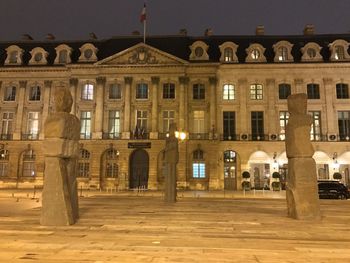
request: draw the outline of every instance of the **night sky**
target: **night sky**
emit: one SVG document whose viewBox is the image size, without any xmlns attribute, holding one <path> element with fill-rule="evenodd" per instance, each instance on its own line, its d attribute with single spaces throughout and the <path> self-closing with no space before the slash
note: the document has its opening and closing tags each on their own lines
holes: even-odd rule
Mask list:
<svg viewBox="0 0 350 263">
<path fill-rule="evenodd" d="M 350 0 L 208 0 L 147 0 L 147 33 L 153 35 L 173 35 L 178 33 L 179 29 L 186 28 L 189 35 L 196 36 L 202 35 L 206 28 L 212 28 L 215 35 L 247 35 L 254 34 L 257 25 L 264 25 L 266 35 L 286 35 L 301 34 L 305 24 L 315 24 L 316 33 L 322 34 L 333 33 L 350 33 Z M 52 33 L 58 39 L 88 39 L 89 32 L 93 32 L 100 38 L 106 38 L 119 35 L 129 35 L 135 30 L 142 32 L 143 28 L 139 20 L 144 0 L 0 0 L 0 41 L 19 40 L 22 34 L 29 33 L 34 39 L 43 40 L 47 33 Z"/>
</svg>

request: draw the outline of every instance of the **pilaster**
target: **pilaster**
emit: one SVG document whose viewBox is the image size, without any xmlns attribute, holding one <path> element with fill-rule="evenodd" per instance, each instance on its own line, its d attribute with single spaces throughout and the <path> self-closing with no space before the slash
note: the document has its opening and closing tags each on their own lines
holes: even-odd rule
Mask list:
<svg viewBox="0 0 350 263">
<path fill-rule="evenodd" d="M 13 139 L 15 140 L 19 140 L 21 139 L 22 127 L 23 114 L 25 99 L 25 94 L 27 83 L 27 81 L 19 81 L 19 86 L 18 105 L 16 115 L 16 123 L 15 130 L 13 135 Z"/>
<path fill-rule="evenodd" d="M 125 93 L 124 110 L 124 122 L 122 136 L 123 139 L 130 139 L 130 115 L 131 95 L 131 87 L 133 78 L 131 77 L 125 77 L 124 80 L 125 83 L 124 88 Z"/>
<path fill-rule="evenodd" d="M 73 101 L 71 112 L 71 114 L 76 115 L 76 108 L 77 96 L 76 92 L 77 94 L 78 79 L 76 78 L 71 78 L 69 81 L 70 89 Z"/>
<path fill-rule="evenodd" d="M 44 82 L 44 90 L 43 105 L 42 118 L 42 122 L 39 137 L 40 141 L 44 139 L 44 124 L 48 116 L 49 112 L 50 101 L 52 89 L 52 81 L 48 80 Z"/>
<path fill-rule="evenodd" d="M 97 85 L 96 90 L 96 96 L 95 101 L 96 105 L 95 114 L 95 119 L 94 117 L 95 123 L 94 131 L 92 134 L 92 138 L 95 139 L 102 139 L 102 135 L 103 117 L 104 94 L 106 79 L 105 77 L 97 77 L 96 80 Z"/>
</svg>

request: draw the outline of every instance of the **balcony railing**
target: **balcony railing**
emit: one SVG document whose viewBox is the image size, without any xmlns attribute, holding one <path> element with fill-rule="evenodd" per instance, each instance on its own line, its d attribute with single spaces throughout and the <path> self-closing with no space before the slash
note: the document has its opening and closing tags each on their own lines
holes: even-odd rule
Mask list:
<svg viewBox="0 0 350 263">
<path fill-rule="evenodd" d="M 38 140 L 39 138 L 39 134 L 22 134 L 21 137 L 22 140 Z"/>
<path fill-rule="evenodd" d="M 13 139 L 13 135 L 11 134 L 0 134 L 0 140 L 12 140 Z"/>
<path fill-rule="evenodd" d="M 85 140 L 90 140 L 91 138 L 91 133 L 80 133 L 80 139 Z"/>
<path fill-rule="evenodd" d="M 149 133 L 143 132 L 141 133 L 131 133 L 131 139 L 136 139 L 134 140 L 141 139 L 139 140 L 145 139 L 149 139 Z"/>
<path fill-rule="evenodd" d="M 190 133 L 189 135 L 189 139 L 192 140 L 208 140 L 209 138 L 209 133 Z"/>
<path fill-rule="evenodd" d="M 102 135 L 102 139 L 119 139 L 121 138 L 121 134 L 119 133 L 103 133 Z"/>
<path fill-rule="evenodd" d="M 225 141 L 238 141 L 240 139 L 239 135 L 235 134 L 221 134 L 220 136 L 220 140 Z"/>
</svg>

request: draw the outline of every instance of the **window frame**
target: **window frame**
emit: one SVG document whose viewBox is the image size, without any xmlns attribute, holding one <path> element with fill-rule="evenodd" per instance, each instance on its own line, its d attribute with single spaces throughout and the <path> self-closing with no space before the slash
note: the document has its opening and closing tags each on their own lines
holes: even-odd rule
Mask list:
<svg viewBox="0 0 350 263">
<path fill-rule="evenodd" d="M 236 91 L 235 86 L 234 84 L 224 84 L 223 87 L 223 93 L 222 98 L 224 101 L 228 101 L 235 100 L 236 94 L 235 95 Z"/>
<path fill-rule="evenodd" d="M 94 99 L 94 89 L 95 85 L 93 83 L 87 82 L 82 85 L 81 92 L 81 100 L 84 101 L 93 101 Z"/>
<path fill-rule="evenodd" d="M 291 95 L 291 85 L 287 83 L 281 83 L 278 85 L 279 91 L 279 100 L 283 100 L 287 99 L 288 96 Z"/>
<path fill-rule="evenodd" d="M 336 98 L 339 99 L 349 99 L 349 88 L 348 84 L 344 83 L 337 83 L 336 86 Z"/>
<path fill-rule="evenodd" d="M 251 84 L 250 87 L 250 99 L 253 100 L 263 100 L 263 85 L 261 84 Z"/>
<path fill-rule="evenodd" d="M 135 99 L 138 100 L 147 100 L 149 97 L 149 91 L 148 84 L 143 82 L 141 83 L 137 83 L 136 86 L 136 90 Z"/>
<path fill-rule="evenodd" d="M 311 83 L 307 84 L 307 97 L 308 101 L 310 99 L 314 100 L 312 99 L 320 99 L 320 85 L 316 83 Z"/>
<path fill-rule="evenodd" d="M 176 94 L 175 85 L 174 83 L 164 83 L 163 86 L 163 99 L 175 99 Z"/>
<path fill-rule="evenodd" d="M 195 83 L 196 84 L 193 84 L 192 89 L 193 97 L 192 95 L 193 100 L 205 100 L 205 85 L 202 83 Z"/>
</svg>

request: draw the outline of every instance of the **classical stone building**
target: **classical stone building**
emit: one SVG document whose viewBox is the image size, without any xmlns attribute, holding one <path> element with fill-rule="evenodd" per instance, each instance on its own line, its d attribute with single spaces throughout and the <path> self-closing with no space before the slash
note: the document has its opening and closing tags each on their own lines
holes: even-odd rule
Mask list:
<svg viewBox="0 0 350 263">
<path fill-rule="evenodd" d="M 83 187 L 130 189 L 134 188 L 161 189 L 165 180 L 162 176 L 165 137 L 170 123 L 176 122 L 179 130 L 187 135 L 179 144 L 178 187 L 188 189 L 242 189 L 242 171 L 249 171 L 251 184 L 258 189 L 271 184 L 270 176 L 275 171 L 280 171 L 283 181 L 288 172 L 284 140 L 285 126 L 288 119 L 286 98 L 289 94 L 303 92 L 308 94 L 308 110 L 314 119 L 310 135 L 316 151 L 315 155 L 318 177 L 331 179 L 334 173 L 339 171 L 343 175 L 342 180 L 349 185 L 350 151 L 350 106 L 349 89 L 350 77 L 349 34 L 329 35 L 315 35 L 310 27 L 300 36 L 264 36 L 261 27 L 254 36 L 214 36 L 209 30 L 204 37 L 190 37 L 183 34 L 174 36 L 148 37 L 145 45 L 140 36 L 117 37 L 103 40 L 92 39 L 84 41 L 58 41 L 51 38 L 44 41 L 34 41 L 29 38 L 18 42 L 0 42 L 0 98 L 1 102 L 0 187 L 25 187 L 42 186 L 44 163 L 42 150 L 44 122 L 52 108 L 53 89 L 69 86 L 74 99 L 73 112 L 81 121 L 81 132 L 79 170 L 79 182 Z"/>
</svg>

